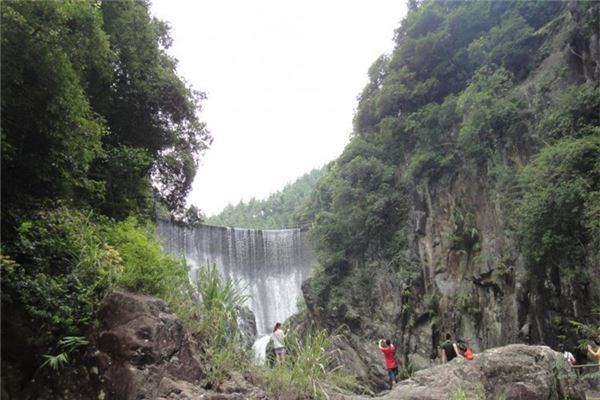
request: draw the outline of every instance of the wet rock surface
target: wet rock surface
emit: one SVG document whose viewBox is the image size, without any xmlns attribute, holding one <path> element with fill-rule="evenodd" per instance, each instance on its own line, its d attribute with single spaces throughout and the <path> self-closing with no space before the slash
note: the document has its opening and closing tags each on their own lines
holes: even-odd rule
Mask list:
<svg viewBox="0 0 600 400">
<path fill-rule="evenodd" d="M 247 349 L 251 349 L 253 344 L 257 338 L 257 334 L 256 319 L 254 314 L 251 309 L 245 306 L 242 306 L 237 309 L 238 325 L 240 327 L 242 342 L 243 346 Z"/>
</svg>

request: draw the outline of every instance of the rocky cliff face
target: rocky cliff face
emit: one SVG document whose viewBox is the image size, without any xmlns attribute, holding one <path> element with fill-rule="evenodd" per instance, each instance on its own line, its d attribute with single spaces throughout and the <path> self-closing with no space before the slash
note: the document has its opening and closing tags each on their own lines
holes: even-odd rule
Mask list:
<svg viewBox="0 0 600 400">
<path fill-rule="evenodd" d="M 378 388 L 383 388 L 385 375 L 375 342 L 378 337 L 389 337 L 400 346 L 404 366 L 419 369 L 436 364 L 441 336 L 448 332 L 468 341 L 476 351 L 512 343 L 546 344 L 552 346 L 563 340 L 573 346 L 576 338 L 569 335 L 569 320 L 589 320 L 590 310 L 600 299 L 588 279 L 573 279 L 575 275 L 597 277 L 600 273 L 599 255 L 590 249 L 587 262 L 568 271 L 545 265 L 533 269 L 526 264 L 518 243 L 510 229 L 506 198 L 510 190 L 502 186 L 502 171 L 482 173 L 482 165 L 464 165 L 443 178 L 412 184 L 405 236 L 407 247 L 400 255 L 410 267 L 399 271 L 391 267 L 393 260 L 371 255 L 366 262 L 351 259 L 344 275 L 334 281 L 322 282 L 309 281 L 302 287 L 310 316 L 329 328 L 347 326 L 346 339 L 339 347 L 344 355 L 342 362 L 351 366 L 358 374 Z M 597 32 L 590 35 L 581 24 L 584 13 L 599 13 L 598 6 L 586 8 L 574 1 L 552 43 L 554 51 L 513 91 L 526 105 L 531 97 L 543 98 L 547 108 L 565 87 L 587 81 L 598 82 L 600 68 L 600 42 Z M 505 162 L 518 166 L 527 164 L 539 149 L 524 130 L 521 141 L 504 152 Z"/>
</svg>

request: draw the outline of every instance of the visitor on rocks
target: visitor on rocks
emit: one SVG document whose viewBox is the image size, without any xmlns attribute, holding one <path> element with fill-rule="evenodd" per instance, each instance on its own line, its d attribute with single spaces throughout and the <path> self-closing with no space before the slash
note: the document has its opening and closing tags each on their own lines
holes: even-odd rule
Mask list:
<svg viewBox="0 0 600 400">
<path fill-rule="evenodd" d="M 379 339 L 379 348 L 384 355 L 386 368 L 387 369 L 390 387 L 390 389 L 392 388 L 394 383 L 397 383 L 397 367 L 395 355 L 396 350 L 395 346 L 391 343 L 390 339 Z"/>
<path fill-rule="evenodd" d="M 446 339 L 441 346 L 442 350 L 441 351 L 441 355 L 442 363 L 446 363 L 450 361 L 460 355 L 462 358 L 462 352 L 458 348 L 457 343 L 452 341 L 452 335 L 449 333 L 446 334 Z"/>
<path fill-rule="evenodd" d="M 590 345 L 589 343 L 587 347 L 588 348 L 588 352 L 591 354 L 595 361 L 599 363 L 600 365 L 600 339 L 595 339 L 597 340 L 592 341 Z"/>
<path fill-rule="evenodd" d="M 286 335 L 281 328 L 281 323 L 277 322 L 274 327 L 273 332 L 271 336 L 271 339 L 273 343 L 274 351 L 276 356 L 277 364 L 282 364 L 285 360 L 285 339 Z"/>
<path fill-rule="evenodd" d="M 567 350 L 565 350 L 563 343 L 559 344 L 558 349 L 562 352 L 565 359 L 568 363 L 571 366 L 576 364 L 576 360 L 573 354 Z"/>
<path fill-rule="evenodd" d="M 467 341 L 461 340 L 458 346 L 461 351 L 462 356 L 467 360 L 470 361 L 474 359 L 474 353 L 469 344 Z"/>
</svg>

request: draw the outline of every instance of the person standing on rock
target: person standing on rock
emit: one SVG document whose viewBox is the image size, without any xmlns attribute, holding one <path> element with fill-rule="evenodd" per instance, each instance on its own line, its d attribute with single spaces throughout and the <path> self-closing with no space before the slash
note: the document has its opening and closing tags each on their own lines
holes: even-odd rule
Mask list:
<svg viewBox="0 0 600 400">
<path fill-rule="evenodd" d="M 271 339 L 273 343 L 274 351 L 276 356 L 277 364 L 282 364 L 285 360 L 285 339 L 286 335 L 281 328 L 281 323 L 277 322 L 274 327 L 273 332 L 271 336 Z"/>
<path fill-rule="evenodd" d="M 458 356 L 462 354 L 459 350 L 457 344 L 452 341 L 452 335 L 449 333 L 446 334 L 446 339 L 442 345 L 441 355 L 442 363 L 446 363 L 450 361 Z"/>
<path fill-rule="evenodd" d="M 386 367 L 388 374 L 389 381 L 390 385 L 390 389 L 392 388 L 394 383 L 397 383 L 397 372 L 398 372 L 395 355 L 396 350 L 395 346 L 391 343 L 390 339 L 379 339 L 379 348 L 384 355 Z"/>
</svg>

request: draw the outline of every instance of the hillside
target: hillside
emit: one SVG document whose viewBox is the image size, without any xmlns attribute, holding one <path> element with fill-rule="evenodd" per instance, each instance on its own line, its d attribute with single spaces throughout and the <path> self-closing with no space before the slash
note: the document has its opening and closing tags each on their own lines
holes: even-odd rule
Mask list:
<svg viewBox="0 0 600 400">
<path fill-rule="evenodd" d="M 324 173 L 325 168 L 315 169 L 299 178 L 295 181 L 285 186 L 282 190 L 270 195 L 267 199 L 263 200 L 252 199 L 247 202 L 241 201 L 236 205 L 229 205 L 220 213 L 207 219 L 206 224 L 225 226 L 231 226 L 258 229 L 279 229 L 306 224 L 307 220 L 302 218 L 302 213 L 306 206 L 310 194 L 314 189 L 318 180 Z"/>
<path fill-rule="evenodd" d="M 563 341 L 572 349 L 581 338 L 570 321 L 575 320 L 597 324 L 600 304 L 599 280 L 600 208 L 600 46 L 598 33 L 600 5 L 594 2 L 488 2 L 412 1 L 410 11 L 395 33 L 396 47 L 392 54 L 379 57 L 369 70 L 370 81 L 359 97 L 352 141 L 317 184 L 308 213 L 316 221 L 311 233 L 318 252 L 320 269 L 303 288 L 308 309 L 303 317 L 330 328 L 346 327 L 351 351 L 347 351 L 347 361 L 369 381 L 381 380 L 362 366 L 377 362 L 377 349 L 367 344 L 380 337 L 389 337 L 400 346 L 404 368 L 423 368 L 434 363 L 442 337 L 447 331 L 470 342 L 476 350 L 517 342 L 554 346 Z"/>
</svg>

